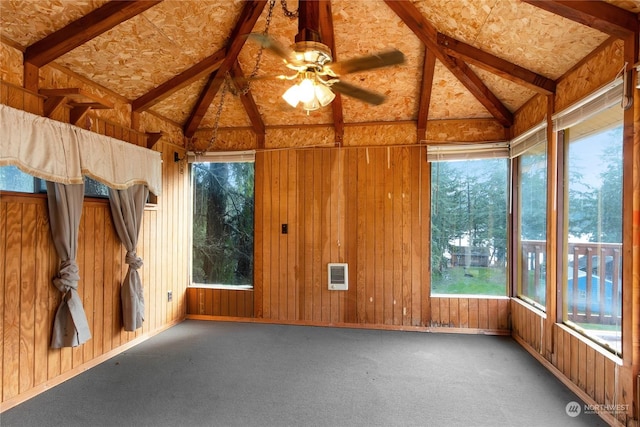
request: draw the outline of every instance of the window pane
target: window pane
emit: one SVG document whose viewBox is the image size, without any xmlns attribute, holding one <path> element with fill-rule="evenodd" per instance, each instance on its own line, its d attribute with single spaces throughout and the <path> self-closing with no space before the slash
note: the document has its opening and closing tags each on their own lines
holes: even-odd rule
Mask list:
<svg viewBox="0 0 640 427">
<path fill-rule="evenodd" d="M 193 282 L 197 284 L 228 285 L 247 287 L 252 287 L 253 279 L 254 195 L 254 163 L 217 163 L 193 163 L 192 168 L 193 190 L 193 237 L 192 270 Z"/>
<path fill-rule="evenodd" d="M 546 299 L 546 282 L 545 278 L 546 262 L 546 247 L 547 165 L 546 145 L 542 143 L 535 146 L 519 157 L 520 167 L 519 199 L 520 205 L 520 240 L 521 256 L 518 281 L 518 295 L 544 310 Z"/>
<path fill-rule="evenodd" d="M 93 179 L 87 176 L 84 177 L 85 188 L 84 192 L 85 196 L 95 197 L 108 198 L 109 194 L 108 191 L 108 187 L 104 184 Z"/>
<path fill-rule="evenodd" d="M 507 159 L 491 159 L 456 162 L 432 162 L 431 215 L 432 226 L 431 247 L 431 292 L 438 294 L 506 295 L 507 227 Z"/>
<path fill-rule="evenodd" d="M 565 234 L 568 249 L 565 265 L 565 274 L 563 314 L 564 321 L 580 329 L 588 336 L 617 352 L 621 352 L 622 234 L 622 108 L 615 106 L 565 131 L 567 146 L 568 222 Z"/>
<path fill-rule="evenodd" d="M 34 193 L 34 177 L 23 172 L 15 166 L 0 166 L 0 190 L 19 192 Z"/>
</svg>

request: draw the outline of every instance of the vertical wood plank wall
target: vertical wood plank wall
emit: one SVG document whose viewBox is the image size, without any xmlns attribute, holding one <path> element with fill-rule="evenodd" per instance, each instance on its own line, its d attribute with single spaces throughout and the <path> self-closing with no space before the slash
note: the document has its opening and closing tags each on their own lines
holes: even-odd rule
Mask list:
<svg viewBox="0 0 640 427">
<path fill-rule="evenodd" d="M 197 315 L 254 317 L 271 320 L 304 322 L 318 324 L 354 324 L 475 329 L 509 331 L 509 302 L 507 298 L 462 298 L 430 297 L 429 278 L 429 170 L 423 149 L 416 147 L 380 147 L 375 148 L 309 149 L 267 151 L 258 153 L 256 158 L 255 263 L 253 291 L 198 288 L 188 288 L 188 314 Z M 346 262 L 349 266 L 349 286 L 347 291 L 329 291 L 327 284 L 327 266 L 328 262 Z M 288 224 L 288 234 L 281 234 L 282 224 Z"/>
<path fill-rule="evenodd" d="M 140 271 L 144 288 L 145 316 L 143 327 L 135 332 L 125 332 L 121 325 L 120 284 L 126 272 L 125 251 L 118 239 L 112 223 L 108 200 L 85 198 L 80 225 L 77 262 L 80 270 L 79 290 L 93 338 L 77 348 L 49 349 L 53 319 L 62 295 L 50 282 L 56 273 L 59 261 L 50 235 L 46 196 L 3 192 L 0 196 L 0 337 L 0 409 L 4 410 L 87 368 L 134 343 L 154 334 L 183 319 L 187 313 L 185 300 L 188 252 L 187 248 L 188 180 L 173 160 L 173 148 L 160 141 L 157 146 L 163 156 L 163 193 L 156 204 L 145 209 L 137 250 L 145 263 Z M 42 113 L 42 101 L 38 96 L 7 84 L 0 84 L 0 103 L 37 114 Z M 101 133 L 116 137 L 122 136 L 117 125 L 104 127 Z M 173 301 L 167 302 L 167 291 L 173 291 Z M 130 136 L 137 138 L 136 131 L 129 131 Z"/>
</svg>

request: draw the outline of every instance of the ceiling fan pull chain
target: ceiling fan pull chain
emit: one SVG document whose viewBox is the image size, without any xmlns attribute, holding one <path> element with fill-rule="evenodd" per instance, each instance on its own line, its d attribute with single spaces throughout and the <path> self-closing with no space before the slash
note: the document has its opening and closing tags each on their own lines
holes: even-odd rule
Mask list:
<svg viewBox="0 0 640 427">
<path fill-rule="evenodd" d="M 288 10 L 286 0 L 281 0 L 281 4 L 283 11 L 284 15 L 289 18 L 292 19 L 298 18 L 299 7 L 298 9 L 294 11 L 290 11 Z"/>
</svg>

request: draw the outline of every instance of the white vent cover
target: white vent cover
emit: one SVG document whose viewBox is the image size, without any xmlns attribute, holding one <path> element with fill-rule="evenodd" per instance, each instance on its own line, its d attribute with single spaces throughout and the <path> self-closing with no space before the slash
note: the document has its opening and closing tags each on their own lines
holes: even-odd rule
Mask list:
<svg viewBox="0 0 640 427">
<path fill-rule="evenodd" d="M 348 263 L 328 263 L 328 290 L 348 290 Z"/>
</svg>

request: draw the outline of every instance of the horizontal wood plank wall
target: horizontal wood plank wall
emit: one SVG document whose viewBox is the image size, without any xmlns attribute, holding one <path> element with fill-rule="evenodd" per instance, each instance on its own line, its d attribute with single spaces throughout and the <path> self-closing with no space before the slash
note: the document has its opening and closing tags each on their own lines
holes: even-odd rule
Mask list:
<svg viewBox="0 0 640 427">
<path fill-rule="evenodd" d="M 188 177 L 173 160 L 173 147 L 160 141 L 156 146 L 163 154 L 163 193 L 157 204 L 148 206 L 145 210 L 136 253 L 145 261 L 140 271 L 144 288 L 145 314 L 143 327 L 135 332 L 124 332 L 121 321 L 120 286 L 127 269 L 124 259 L 126 252 L 116 236 L 107 200 L 85 199 L 80 227 L 77 259 L 81 278 L 78 288 L 90 326 L 92 338 L 77 348 L 50 349 L 52 322 L 61 297 L 50 280 L 56 273 L 59 261 L 50 236 L 46 196 L 3 192 L 0 196 L 0 351 L 0 412 L 80 372 L 107 354 L 114 354 L 135 340 L 149 336 L 184 318 L 186 314 L 186 291 L 188 267 Z M 21 88 L 4 83 L 0 85 L 0 103 L 38 114 L 42 113 L 42 98 Z M 167 294 L 171 290 L 174 299 L 169 303 Z M 119 137 L 117 129 L 112 136 Z M 128 135 L 138 135 L 133 130 Z"/>
<path fill-rule="evenodd" d="M 509 299 L 429 297 L 429 171 L 423 149 L 416 147 L 364 148 L 280 150 L 256 153 L 255 271 L 253 292 L 194 288 L 188 290 L 189 315 L 222 315 L 324 324 L 353 323 L 375 325 L 463 328 L 505 331 L 509 329 Z M 349 266 L 349 287 L 347 291 L 329 291 L 327 284 L 327 266 L 328 262 L 346 262 Z M 253 313 L 249 313 L 246 297 L 254 296 Z M 282 224 L 288 224 L 288 234 L 281 233 Z M 226 301 L 237 301 L 230 306 Z"/>
<path fill-rule="evenodd" d="M 564 377 L 598 404 L 613 417 L 625 424 L 627 416 L 626 405 L 631 409 L 634 396 L 630 393 L 624 393 L 621 378 L 621 365 L 616 362 L 614 357 L 595 344 L 591 344 L 577 333 L 559 324 L 553 324 L 552 330 L 545 331 L 544 315 L 520 300 L 513 298 L 511 302 L 512 318 L 512 333 L 525 348 L 545 359 Z M 553 338 L 553 347 L 550 360 L 544 356 L 546 353 L 543 348 L 546 334 L 551 334 Z"/>
</svg>

